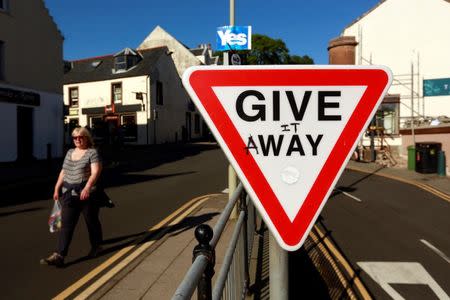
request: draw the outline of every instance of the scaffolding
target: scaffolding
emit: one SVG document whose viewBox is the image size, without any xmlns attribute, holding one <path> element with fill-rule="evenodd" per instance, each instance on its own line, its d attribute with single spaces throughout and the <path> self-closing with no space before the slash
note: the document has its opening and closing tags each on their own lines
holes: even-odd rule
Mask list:
<svg viewBox="0 0 450 300">
<path fill-rule="evenodd" d="M 404 90 L 400 93 L 400 99 L 398 108 L 395 132 L 386 133 L 384 120 L 385 116 L 383 111 L 379 114 L 377 114 L 368 129 L 365 136 L 369 138 L 370 144 L 369 155 L 367 155 L 367 146 L 364 146 L 364 135 L 358 146 L 358 158 L 368 160 L 367 157 L 370 157 L 369 161 L 374 161 L 384 165 L 394 165 L 398 164 L 392 153 L 391 147 L 387 141 L 387 138 L 393 138 L 392 133 L 397 133 L 401 129 L 411 129 L 413 141 L 415 145 L 415 128 L 431 124 L 432 118 L 425 115 L 425 105 L 423 97 L 420 92 L 421 85 L 420 64 L 420 56 L 417 52 L 417 67 L 415 73 L 414 66 L 414 62 L 411 60 L 411 72 L 404 74 L 394 74 L 392 86 L 400 86 Z M 358 65 L 366 64 L 373 65 L 371 52 L 368 60 L 362 54 L 363 41 L 362 28 L 358 25 Z M 404 105 L 410 112 L 410 116 L 404 118 L 400 113 L 400 106 Z M 410 104 L 405 103 L 405 99 L 410 99 Z"/>
</svg>

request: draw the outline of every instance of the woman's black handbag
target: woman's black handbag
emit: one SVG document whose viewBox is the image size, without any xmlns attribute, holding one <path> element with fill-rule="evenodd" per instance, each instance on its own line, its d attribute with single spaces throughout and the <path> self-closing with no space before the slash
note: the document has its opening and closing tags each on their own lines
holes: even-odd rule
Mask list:
<svg viewBox="0 0 450 300">
<path fill-rule="evenodd" d="M 99 205 L 99 207 L 103 207 L 114 208 L 115 206 L 115 205 L 111 199 L 109 197 L 104 190 L 105 189 L 98 189 L 95 194 L 95 198 Z"/>
</svg>

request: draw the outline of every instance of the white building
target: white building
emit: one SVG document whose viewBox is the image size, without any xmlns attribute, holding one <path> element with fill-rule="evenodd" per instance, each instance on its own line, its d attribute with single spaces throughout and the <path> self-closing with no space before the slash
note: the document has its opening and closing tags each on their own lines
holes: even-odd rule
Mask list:
<svg viewBox="0 0 450 300">
<path fill-rule="evenodd" d="M 154 47 L 135 51 L 127 48 L 114 55 L 90 58 L 71 62 L 70 70 L 64 75 L 64 102 L 69 108 L 67 119 L 70 129 L 77 125 L 90 126 L 96 139 L 106 143 L 110 143 L 119 138 L 129 144 L 151 144 L 182 141 L 201 137 L 202 132 L 199 116 L 195 116 L 192 123 L 189 108 L 190 99 L 183 87 L 175 65 L 172 58 L 172 52 L 166 47 Z"/>
<path fill-rule="evenodd" d="M 205 65 L 218 65 L 219 63 L 219 56 L 213 56 L 213 53 L 210 44 L 202 44 L 197 47 L 199 48 L 191 48 L 190 51 L 193 54 Z"/>
<path fill-rule="evenodd" d="M 64 78 L 64 103 L 70 108 L 66 113 L 67 133 L 78 125 L 91 127 L 98 141 L 110 143 L 119 137 L 129 144 L 143 144 L 168 143 L 180 141 L 188 141 L 206 137 L 209 131 L 181 83 L 181 76 L 188 67 L 206 64 L 216 64 L 219 57 L 213 57 L 210 47 L 204 45 L 190 50 L 158 25 L 145 39 L 136 50 L 126 49 L 114 55 L 86 59 L 72 62 Z"/>
<path fill-rule="evenodd" d="M 450 12 L 450 0 L 383 0 L 343 30 L 342 36 L 354 36 L 358 44 L 356 51 L 356 64 L 363 64 L 386 65 L 392 70 L 394 77 L 394 82 L 388 94 L 400 94 L 400 103 L 394 103 L 384 104 L 383 113 L 384 117 L 381 121 L 387 133 L 392 134 L 394 138 L 389 140 L 391 144 L 401 146 L 400 153 L 406 154 L 405 147 L 412 143 L 411 132 L 411 119 L 414 114 L 414 126 L 417 141 L 431 138 L 435 140 L 444 137 L 426 136 L 426 134 L 443 133 L 450 133 L 450 127 L 445 122 L 450 121 Z"/>
<path fill-rule="evenodd" d="M 0 151 L 0 162 L 9 162 L 19 160 L 40 159 L 63 156 L 63 94 L 62 89 L 63 67 L 63 37 L 57 26 L 50 15 L 42 0 L 20 1 L 0 0 L 0 126 L 4 129 Z"/>
<path fill-rule="evenodd" d="M 211 47 L 204 44 L 194 49 L 190 49 L 175 38 L 161 27 L 157 26 L 144 40 L 139 46 L 138 50 L 155 47 L 166 46 L 172 54 L 172 57 L 179 73 L 181 79 L 184 72 L 188 67 L 202 65 L 216 65 L 218 62 L 218 57 L 213 57 Z"/>
</svg>

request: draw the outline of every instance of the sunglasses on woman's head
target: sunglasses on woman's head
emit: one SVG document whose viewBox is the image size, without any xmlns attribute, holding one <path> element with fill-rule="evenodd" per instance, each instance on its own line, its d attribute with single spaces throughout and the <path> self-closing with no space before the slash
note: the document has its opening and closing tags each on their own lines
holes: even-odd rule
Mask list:
<svg viewBox="0 0 450 300">
<path fill-rule="evenodd" d="M 73 136 L 73 138 L 72 136 L 73 140 L 81 140 L 85 138 L 85 136 Z"/>
</svg>

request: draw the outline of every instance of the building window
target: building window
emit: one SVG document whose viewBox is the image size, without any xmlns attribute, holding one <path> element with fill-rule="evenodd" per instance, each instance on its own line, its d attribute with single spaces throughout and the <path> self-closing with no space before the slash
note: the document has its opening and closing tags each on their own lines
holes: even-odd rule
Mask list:
<svg viewBox="0 0 450 300">
<path fill-rule="evenodd" d="M 125 143 L 126 142 L 133 142 L 137 141 L 137 132 L 136 115 L 125 115 L 121 116 L 121 130 L 119 134 Z"/>
<path fill-rule="evenodd" d="M 164 104 L 163 97 L 163 86 L 162 82 L 158 81 L 156 83 L 156 104 L 158 105 L 162 105 Z"/>
<path fill-rule="evenodd" d="M 385 134 L 399 134 L 399 109 L 400 103 L 382 103 L 378 109 L 376 116 L 376 126 L 383 129 Z"/>
<path fill-rule="evenodd" d="M 5 44 L 4 42 L 0 40 L 0 80 L 4 80 L 5 78 L 4 74 L 5 70 Z M 0 0 L 1 3 L 2 0 Z"/>
<path fill-rule="evenodd" d="M 115 57 L 115 70 L 117 71 L 121 70 L 125 70 L 127 69 L 127 65 L 126 56 L 124 55 L 119 56 Z"/>
<path fill-rule="evenodd" d="M 136 55 L 130 55 L 128 56 L 127 57 L 127 67 L 128 69 L 131 68 L 136 65 L 139 61 L 139 57 Z"/>
<path fill-rule="evenodd" d="M 196 134 L 200 133 L 200 116 L 197 114 L 195 114 L 194 117 L 194 131 Z"/>
<path fill-rule="evenodd" d="M 69 106 L 72 107 L 78 107 L 79 103 L 79 92 L 78 87 L 74 87 L 76 88 L 69 88 Z"/>
<path fill-rule="evenodd" d="M 122 83 L 113 83 L 112 86 L 112 102 L 115 103 L 121 103 L 122 101 Z"/>
<path fill-rule="evenodd" d="M 129 48 L 126 48 L 119 52 L 114 55 L 114 71 L 117 72 L 124 72 L 128 70 L 136 65 L 141 61 L 142 57 L 138 52 Z"/>
<path fill-rule="evenodd" d="M 102 116 L 97 116 L 99 117 L 92 117 L 90 118 L 90 122 L 91 132 L 93 137 L 96 142 L 102 142 L 106 134 L 107 127 Z"/>
</svg>

